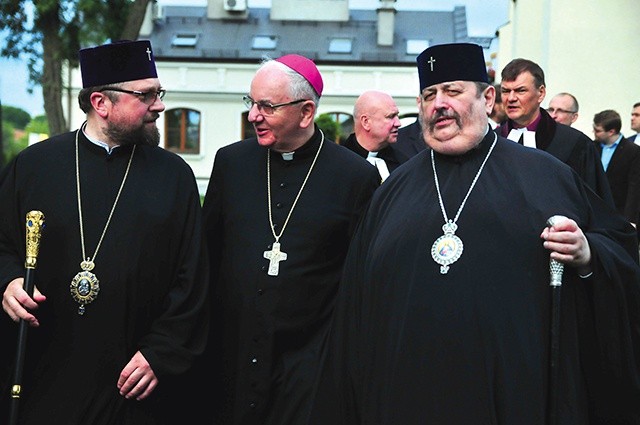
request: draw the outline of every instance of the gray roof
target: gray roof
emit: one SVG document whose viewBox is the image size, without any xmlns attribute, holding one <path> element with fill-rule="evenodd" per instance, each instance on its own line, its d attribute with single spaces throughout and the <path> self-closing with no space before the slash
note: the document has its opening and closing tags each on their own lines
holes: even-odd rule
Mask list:
<svg viewBox="0 0 640 425">
<path fill-rule="evenodd" d="M 466 11 L 464 6 L 456 6 L 453 11 L 395 11 L 394 38 L 392 46 L 378 46 L 377 41 L 377 12 L 373 10 L 350 10 L 348 22 L 320 21 L 270 21 L 270 8 L 249 8 L 246 20 L 210 19 L 206 18 L 206 7 L 184 6 L 166 6 L 163 11 L 163 17 L 154 21 L 153 30 L 149 37 L 153 45 L 156 59 L 167 61 L 191 61 L 256 63 L 265 55 L 275 58 L 285 54 L 296 53 L 308 57 L 321 64 L 414 65 L 418 52 L 407 53 L 407 40 L 424 40 L 430 45 L 454 42 L 475 42 L 488 49 L 493 37 L 467 37 Z M 337 37 L 351 41 L 351 51 L 346 53 L 334 53 L 329 51 L 329 41 Z M 263 36 L 275 42 L 275 49 L 253 49 L 254 36 Z M 175 46 L 177 36 L 182 40 L 191 46 Z"/>
</svg>

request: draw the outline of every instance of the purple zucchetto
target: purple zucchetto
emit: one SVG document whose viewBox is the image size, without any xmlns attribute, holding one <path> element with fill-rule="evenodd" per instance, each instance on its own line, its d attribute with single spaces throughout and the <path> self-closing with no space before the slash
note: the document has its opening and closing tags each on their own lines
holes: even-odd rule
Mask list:
<svg viewBox="0 0 640 425">
<path fill-rule="evenodd" d="M 482 82 L 489 83 L 482 47 L 476 44 L 466 43 L 452 43 L 432 46 L 423 51 L 417 58 L 417 62 L 421 93 L 424 88 L 440 83 L 459 80 L 464 81 Z"/>
<path fill-rule="evenodd" d="M 157 73 L 153 54 L 150 42 L 146 40 L 133 41 L 123 40 L 95 47 L 82 49 L 78 52 L 82 78 L 83 88 L 98 86 L 157 77 Z"/>
<path fill-rule="evenodd" d="M 295 71 L 304 77 L 310 84 L 318 95 L 321 96 L 323 89 L 323 81 L 320 72 L 313 61 L 303 56 L 295 54 L 289 54 L 274 60 L 278 62 L 282 63 Z"/>
</svg>

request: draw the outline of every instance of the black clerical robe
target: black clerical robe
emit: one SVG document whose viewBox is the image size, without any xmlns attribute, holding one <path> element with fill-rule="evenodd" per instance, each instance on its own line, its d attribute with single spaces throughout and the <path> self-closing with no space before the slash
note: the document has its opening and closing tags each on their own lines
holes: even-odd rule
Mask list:
<svg viewBox="0 0 640 425">
<path fill-rule="evenodd" d="M 457 219 L 457 235 L 464 243 L 462 255 L 444 275 L 431 255 L 432 244 L 443 234 L 444 217 L 438 200 L 429 150 L 417 155 L 396 171 L 376 192 L 350 247 L 337 300 L 334 319 L 309 423 L 329 425 L 464 425 L 468 424 L 537 425 L 547 423 L 550 311 L 549 254 L 539 237 L 549 216 L 560 214 L 576 220 L 586 234 L 593 256 L 593 276 L 582 280 L 571 267 L 565 267 L 562 291 L 560 359 L 560 425 L 639 423 L 640 289 L 637 242 L 631 225 L 589 190 L 571 169 L 546 153 L 500 138 Z M 435 154 L 437 173 L 447 216 L 453 220 L 493 140 L 492 131 L 479 148 L 461 156 L 451 157 Z M 616 418 L 627 422 L 604 422 Z"/>
<path fill-rule="evenodd" d="M 255 137 L 222 148 L 217 152 L 203 208 L 206 232 L 210 245 L 212 268 L 212 326 L 209 347 L 205 353 L 206 367 L 213 368 L 212 374 L 202 373 L 209 389 L 202 406 L 215 424 L 304 425 L 308 413 L 311 391 L 336 294 L 343 263 L 357 220 L 380 180 L 375 168 L 352 152 L 328 140 L 324 141 L 315 165 L 291 213 L 292 206 L 320 146 L 320 133 L 317 129 L 313 138 L 286 160 L 277 152 L 270 153 L 271 211 L 268 206 L 267 173 L 267 149 L 258 145 Z M 272 248 L 274 239 L 269 220 L 270 213 L 273 217 L 274 232 L 280 235 L 281 251 L 287 254 L 286 260 L 280 262 L 278 276 L 268 275 L 269 260 L 263 254 Z"/>
<path fill-rule="evenodd" d="M 384 160 L 390 174 L 392 172 L 402 163 L 398 158 L 396 153 L 390 144 L 377 152 L 377 158 Z M 356 153 L 363 158 L 367 158 L 370 152 L 360 145 L 354 132 L 340 145 Z"/>
<path fill-rule="evenodd" d="M 402 164 L 412 157 L 427 148 L 426 144 L 423 137 L 421 125 L 418 117 L 413 123 L 402 127 L 398 130 L 398 137 L 396 143 L 391 146 L 394 151 L 396 156 Z"/>
<path fill-rule="evenodd" d="M 63 424 L 67 425 L 164 424 L 179 408 L 172 407 L 173 396 L 185 393 L 181 377 L 204 347 L 207 329 L 206 303 L 207 285 L 207 268 L 203 245 L 200 202 L 195 178 L 189 166 L 178 156 L 158 147 L 137 146 L 125 184 L 96 256 L 96 249 L 124 175 L 132 150 L 131 146 L 118 148 L 109 155 L 105 149 L 90 142 L 79 132 L 79 155 L 84 241 L 87 255 L 96 261 L 93 271 L 99 280 L 100 290 L 96 300 L 87 305 L 84 315 L 78 315 L 79 304 L 70 295 L 70 284 L 83 261 L 76 187 L 75 136 L 73 132 L 42 141 L 22 151 L 14 162 L 6 167 L 0 179 L 0 283 L 3 292 L 9 281 L 24 274 L 25 216 L 29 210 L 41 210 L 46 218 L 35 273 L 35 285 L 47 298 L 35 313 L 41 327 L 29 329 L 20 408 L 20 425 Z M 116 386 L 121 371 L 138 349 L 143 354 L 159 379 L 159 385 L 147 400 L 124 400 Z M 3 333 L 2 353 L 13 361 L 15 337 Z M 5 423 L 8 414 L 2 409 L 0 422 Z M 2 311 L 4 326 L 9 317 Z M 9 400 L 8 393 L 3 391 L 3 400 Z"/>
<path fill-rule="evenodd" d="M 600 155 L 596 150 L 591 139 L 577 129 L 556 122 L 544 109 L 540 108 L 540 121 L 535 132 L 536 147 L 549 153 L 568 165 L 575 170 L 578 174 L 598 195 L 612 206 L 615 206 L 608 181 L 600 160 Z M 507 137 L 513 126 L 512 120 L 508 120 L 495 130 L 500 136 Z"/>
</svg>

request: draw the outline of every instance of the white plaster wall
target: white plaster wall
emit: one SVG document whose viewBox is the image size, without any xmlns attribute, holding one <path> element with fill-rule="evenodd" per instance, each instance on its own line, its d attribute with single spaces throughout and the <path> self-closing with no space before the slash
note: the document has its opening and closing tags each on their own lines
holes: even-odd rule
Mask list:
<svg viewBox="0 0 640 425">
<path fill-rule="evenodd" d="M 242 134 L 242 113 L 247 111 L 242 102 L 242 96 L 248 93 L 251 80 L 259 65 L 214 63 L 156 62 L 160 80 L 167 93 L 163 101 L 167 109 L 186 108 L 201 111 L 201 151 L 199 155 L 182 155 L 192 168 L 204 194 L 216 153 L 219 148 L 239 140 Z M 393 96 L 399 108 L 401 114 L 417 112 L 416 97 L 419 91 L 419 83 L 416 67 L 376 67 L 318 66 L 325 82 L 318 113 L 335 112 L 352 113 L 355 100 L 364 90 L 375 89 L 385 91 Z M 71 75 L 70 93 L 72 98 L 71 107 L 67 114 L 70 118 L 70 129 L 78 128 L 85 118 L 75 99 L 81 86 L 78 69 L 73 69 Z M 157 124 L 160 129 L 161 137 L 160 146 L 164 145 L 163 135 L 164 117 L 162 113 Z"/>
<path fill-rule="evenodd" d="M 606 109 L 616 110 L 622 117 L 622 133 L 627 136 L 634 133 L 630 128 L 630 116 L 633 104 L 640 100 L 640 2 L 636 0 L 517 0 L 510 3 L 510 24 L 500 29 L 499 71 L 513 58 L 522 57 L 535 61 L 544 69 L 547 86 L 547 95 L 542 105 L 546 107 L 552 96 L 561 91 L 570 92 L 576 96 L 580 105 L 580 115 L 574 126 L 593 139 L 592 122 L 594 114 Z"/>
</svg>

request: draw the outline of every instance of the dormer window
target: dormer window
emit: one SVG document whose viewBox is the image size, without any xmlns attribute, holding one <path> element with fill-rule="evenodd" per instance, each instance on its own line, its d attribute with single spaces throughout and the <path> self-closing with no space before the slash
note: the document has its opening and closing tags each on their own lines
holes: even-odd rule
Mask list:
<svg viewBox="0 0 640 425">
<path fill-rule="evenodd" d="M 277 36 L 269 36 L 259 35 L 253 37 L 252 49 L 257 50 L 274 50 L 277 46 Z"/>
<path fill-rule="evenodd" d="M 426 40 L 409 39 L 411 40 L 407 40 L 406 47 L 406 55 L 419 55 L 423 51 L 429 47 L 430 43 Z"/>
<path fill-rule="evenodd" d="M 352 38 L 341 38 L 335 37 L 337 38 L 331 38 L 329 42 L 329 53 L 337 53 L 348 54 L 352 53 Z"/>
<path fill-rule="evenodd" d="M 172 47 L 185 47 L 193 48 L 196 46 L 198 39 L 198 34 L 176 34 L 173 39 L 171 43 Z"/>
</svg>

